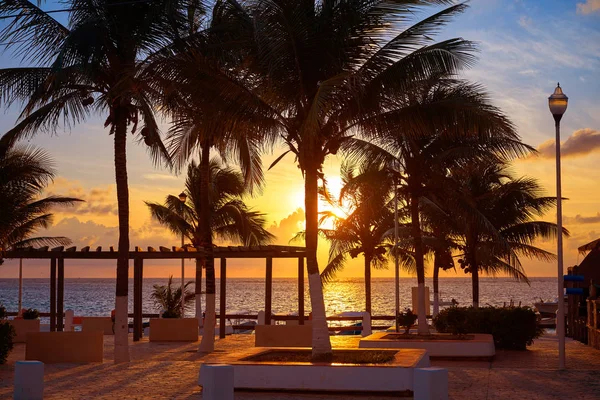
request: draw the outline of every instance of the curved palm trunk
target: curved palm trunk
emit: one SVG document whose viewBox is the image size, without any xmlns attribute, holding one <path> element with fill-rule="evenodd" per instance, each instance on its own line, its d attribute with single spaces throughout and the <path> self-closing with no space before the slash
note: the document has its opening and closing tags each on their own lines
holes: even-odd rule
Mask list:
<svg viewBox="0 0 600 400">
<path fill-rule="evenodd" d="M 474 308 L 478 308 L 479 304 L 479 274 L 477 261 L 475 253 L 475 243 L 474 236 L 471 232 L 467 238 L 466 246 L 467 248 L 467 262 L 472 274 L 472 304 Z"/>
<path fill-rule="evenodd" d="M 424 260 L 424 256 L 421 231 L 419 209 L 419 196 L 413 193 L 410 200 L 411 223 L 415 256 L 415 261 L 417 274 L 418 290 L 418 334 L 429 334 L 429 328 L 427 323 L 425 305 L 425 281 Z M 414 190 L 410 192 L 416 193 Z"/>
<path fill-rule="evenodd" d="M 115 363 L 129 362 L 128 339 L 128 279 L 129 249 L 129 206 L 128 185 L 126 156 L 127 124 L 126 115 L 123 110 L 114 110 L 117 117 L 114 136 L 114 156 L 118 209 L 119 231 L 116 290 L 114 337 L 114 359 Z"/>
<path fill-rule="evenodd" d="M 364 259 L 365 265 L 364 263 L 365 271 L 365 311 L 372 315 L 371 291 L 371 256 L 365 254 Z"/>
<path fill-rule="evenodd" d="M 199 351 L 204 352 L 210 352 L 214 351 L 214 339 L 216 319 L 215 310 L 215 295 L 216 291 L 214 261 L 212 237 L 210 222 L 210 201 L 208 196 L 210 184 L 210 172 L 209 167 L 210 147 L 208 143 L 203 143 L 202 148 L 202 158 L 200 164 L 200 177 L 201 191 L 202 195 L 200 201 L 200 222 L 199 220 L 201 243 L 205 254 L 204 263 L 206 270 L 206 309 L 202 339 L 199 347 Z"/>
<path fill-rule="evenodd" d="M 196 262 L 195 287 L 195 316 L 199 322 L 199 328 L 203 328 L 202 307 L 202 295 L 201 297 L 202 289 L 202 268 L 203 264 L 202 259 L 196 258 L 195 262 Z"/>
<path fill-rule="evenodd" d="M 434 318 L 439 312 L 439 277 L 440 263 L 441 261 L 437 251 L 434 251 L 434 259 L 433 282 L 433 290 L 434 294 L 433 311 Z"/>
<path fill-rule="evenodd" d="M 318 267 L 317 256 L 318 228 L 318 182 L 317 167 L 312 167 L 305 170 L 305 208 L 306 230 L 305 240 L 306 244 L 307 266 L 308 277 L 312 311 L 312 350 L 313 360 L 330 358 L 332 351 L 326 318 L 322 285 Z"/>
</svg>

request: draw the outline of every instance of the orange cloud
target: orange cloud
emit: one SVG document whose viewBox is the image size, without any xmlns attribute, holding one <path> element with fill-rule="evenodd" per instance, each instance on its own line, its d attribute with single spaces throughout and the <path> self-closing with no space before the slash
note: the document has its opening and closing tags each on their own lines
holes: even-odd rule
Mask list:
<svg viewBox="0 0 600 400">
<path fill-rule="evenodd" d="M 586 2 L 584 3 L 577 3 L 577 13 L 580 14 L 586 15 L 594 13 L 600 11 L 600 0 L 586 0 Z"/>
<path fill-rule="evenodd" d="M 561 145 L 561 157 L 574 157 L 587 155 L 595 152 L 600 151 L 600 131 L 589 128 L 584 128 L 576 131 L 565 141 Z M 537 148 L 539 156 L 543 158 L 555 158 L 555 140 L 551 139 L 543 143 Z M 534 154 L 530 158 L 535 156 Z"/>
<path fill-rule="evenodd" d="M 293 212 L 293 213 L 282 219 L 279 223 L 275 222 L 267 229 L 269 232 L 276 236 L 276 244 L 288 245 L 290 240 L 300 231 L 304 230 L 303 224 L 305 219 L 304 210 L 299 208 Z M 291 243 L 294 245 L 304 245 L 301 243 Z"/>
<path fill-rule="evenodd" d="M 566 224 L 570 223 L 573 224 L 589 224 L 600 223 L 600 212 L 599 212 L 594 216 L 587 216 L 577 215 L 574 217 L 563 216 L 563 222 Z"/>
</svg>

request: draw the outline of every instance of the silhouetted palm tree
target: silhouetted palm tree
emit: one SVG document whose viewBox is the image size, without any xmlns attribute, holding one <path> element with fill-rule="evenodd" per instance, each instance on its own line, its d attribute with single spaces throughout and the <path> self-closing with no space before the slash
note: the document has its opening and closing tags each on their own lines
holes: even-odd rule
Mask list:
<svg viewBox="0 0 600 400">
<path fill-rule="evenodd" d="M 505 163 L 498 161 L 494 163 L 485 162 L 473 163 L 451 170 L 454 192 L 452 208 L 460 229 L 461 247 L 463 251 L 463 258 L 460 263 L 465 272 L 472 273 L 473 307 L 479 307 L 479 272 L 494 275 L 501 272 L 521 281 L 529 282 L 520 260 L 521 256 L 548 261 L 555 260 L 555 255 L 533 245 L 538 238 L 549 239 L 556 238 L 559 228 L 553 223 L 537 220 L 556 204 L 556 197 L 541 197 L 542 189 L 535 179 L 526 177 L 514 178 L 509 172 Z M 562 234 L 569 235 L 568 231 L 564 229 Z"/>
<path fill-rule="evenodd" d="M 182 290 L 181 286 L 176 287 L 173 291 L 172 284 L 173 277 L 170 275 L 167 285 L 162 285 L 154 284 L 151 297 L 159 311 L 163 311 L 162 317 L 167 318 L 182 318 L 182 310 L 181 306 L 182 302 Z M 184 286 L 183 297 L 184 295 L 184 309 L 187 311 L 190 307 L 195 298 L 195 295 L 192 291 L 188 290 L 188 286 L 194 283 L 194 281 L 188 281 Z"/>
<path fill-rule="evenodd" d="M 52 159 L 42 150 L 29 146 L 10 146 L 0 145 L 0 211 L 0 251 L 6 251 L 31 246 L 52 246 L 67 245 L 71 243 L 70 239 L 66 237 L 34 236 L 38 230 L 47 228 L 52 224 L 53 216 L 49 211 L 56 206 L 68 206 L 81 201 L 80 199 L 54 195 L 45 197 L 41 195 L 55 175 L 52 165 Z"/>
<path fill-rule="evenodd" d="M 273 240 L 274 236 L 264 229 L 265 222 L 264 214 L 252 210 L 244 203 L 243 198 L 249 194 L 243 175 L 234 169 L 224 167 L 218 159 L 214 158 L 208 162 L 210 184 L 207 193 L 202 184 L 202 158 L 197 165 L 193 160 L 188 166 L 185 192 L 187 196 L 186 202 L 183 206 L 178 196 L 168 195 L 164 204 L 145 202 L 151 211 L 152 217 L 168 228 L 175 234 L 179 235 L 183 233 L 194 247 L 201 248 L 205 243 L 202 219 L 208 214 L 211 237 L 211 243 L 214 238 L 241 243 L 246 246 L 253 246 L 267 244 Z M 202 263 L 206 260 L 199 257 L 196 261 L 196 316 L 200 319 L 202 314 L 200 301 L 202 270 Z M 208 200 L 209 212 L 203 212 L 205 207 L 204 199 Z M 207 319 L 205 326 L 205 335 L 210 324 Z M 207 288 L 209 278 L 207 272 Z"/>
<path fill-rule="evenodd" d="M 129 232 L 129 204 L 126 157 L 127 132 L 129 128 L 145 142 L 155 160 L 167 153 L 160 139 L 158 126 L 154 113 L 152 78 L 140 73 L 145 57 L 178 40 L 183 32 L 187 33 L 196 23 L 196 17 L 203 9 L 199 0 L 160 0 L 146 1 L 102 0 L 98 1 L 70 0 L 60 3 L 69 10 L 68 24 L 64 25 L 37 5 L 25 0 L 0 2 L 0 16 L 13 16 L 0 34 L 0 41 L 31 66 L 0 69 L 0 101 L 7 105 L 23 103 L 22 112 L 15 127 L 6 134 L 5 140 L 12 141 L 44 131 L 55 132 L 60 125 L 70 126 L 86 120 L 92 113 L 108 115 L 104 124 L 114 136 L 114 153 L 119 225 L 116 297 L 115 350 L 115 362 L 129 361 L 127 312 Z"/>
</svg>

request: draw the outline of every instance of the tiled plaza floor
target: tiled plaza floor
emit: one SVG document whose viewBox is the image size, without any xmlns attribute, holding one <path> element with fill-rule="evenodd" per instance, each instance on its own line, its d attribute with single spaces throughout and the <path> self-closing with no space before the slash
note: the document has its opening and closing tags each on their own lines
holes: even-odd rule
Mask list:
<svg viewBox="0 0 600 400">
<path fill-rule="evenodd" d="M 538 340 L 525 352 L 499 351 L 493 361 L 432 361 L 433 365 L 448 368 L 450 397 L 455 400 L 462 399 L 486 400 L 507 399 L 600 399 L 600 352 L 577 342 L 567 340 L 567 371 L 557 371 L 558 360 L 556 339 L 551 335 Z M 146 340 L 130 344 L 131 363 L 124 365 L 113 365 L 113 338 L 108 335 L 105 339 L 105 362 L 101 363 L 77 365 L 71 364 L 45 365 L 45 399 L 202 399 L 201 390 L 197 384 L 199 366 L 204 356 L 196 352 L 198 344 L 164 344 L 150 343 Z M 298 400 L 302 399 L 353 400 L 372 400 L 382 396 L 321 395 L 315 394 L 236 392 L 235 400 Z M 14 366 L 16 360 L 24 359 L 25 346 L 19 343 L 10 355 L 8 364 L 0 366 L 0 399 L 12 399 Z M 216 353 L 226 353 L 253 346 L 254 337 L 250 335 L 233 335 L 216 343 Z M 357 347 L 359 337 L 332 337 L 333 347 Z"/>
</svg>

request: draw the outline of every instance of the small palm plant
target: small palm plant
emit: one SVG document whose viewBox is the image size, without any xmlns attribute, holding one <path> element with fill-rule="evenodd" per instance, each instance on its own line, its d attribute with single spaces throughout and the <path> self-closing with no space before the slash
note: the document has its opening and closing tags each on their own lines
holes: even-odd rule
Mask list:
<svg viewBox="0 0 600 400">
<path fill-rule="evenodd" d="M 162 285 L 154 284 L 154 289 L 151 296 L 157 309 L 163 311 L 162 316 L 164 318 L 181 318 L 183 317 L 181 308 L 182 290 L 178 285 L 174 290 L 172 284 L 173 277 L 172 274 L 169 278 L 167 285 Z M 194 283 L 194 281 L 188 281 L 184 286 L 183 296 L 184 300 L 184 310 L 192 309 L 192 305 L 195 299 L 195 294 L 192 290 L 188 290 L 188 286 Z"/>
</svg>

